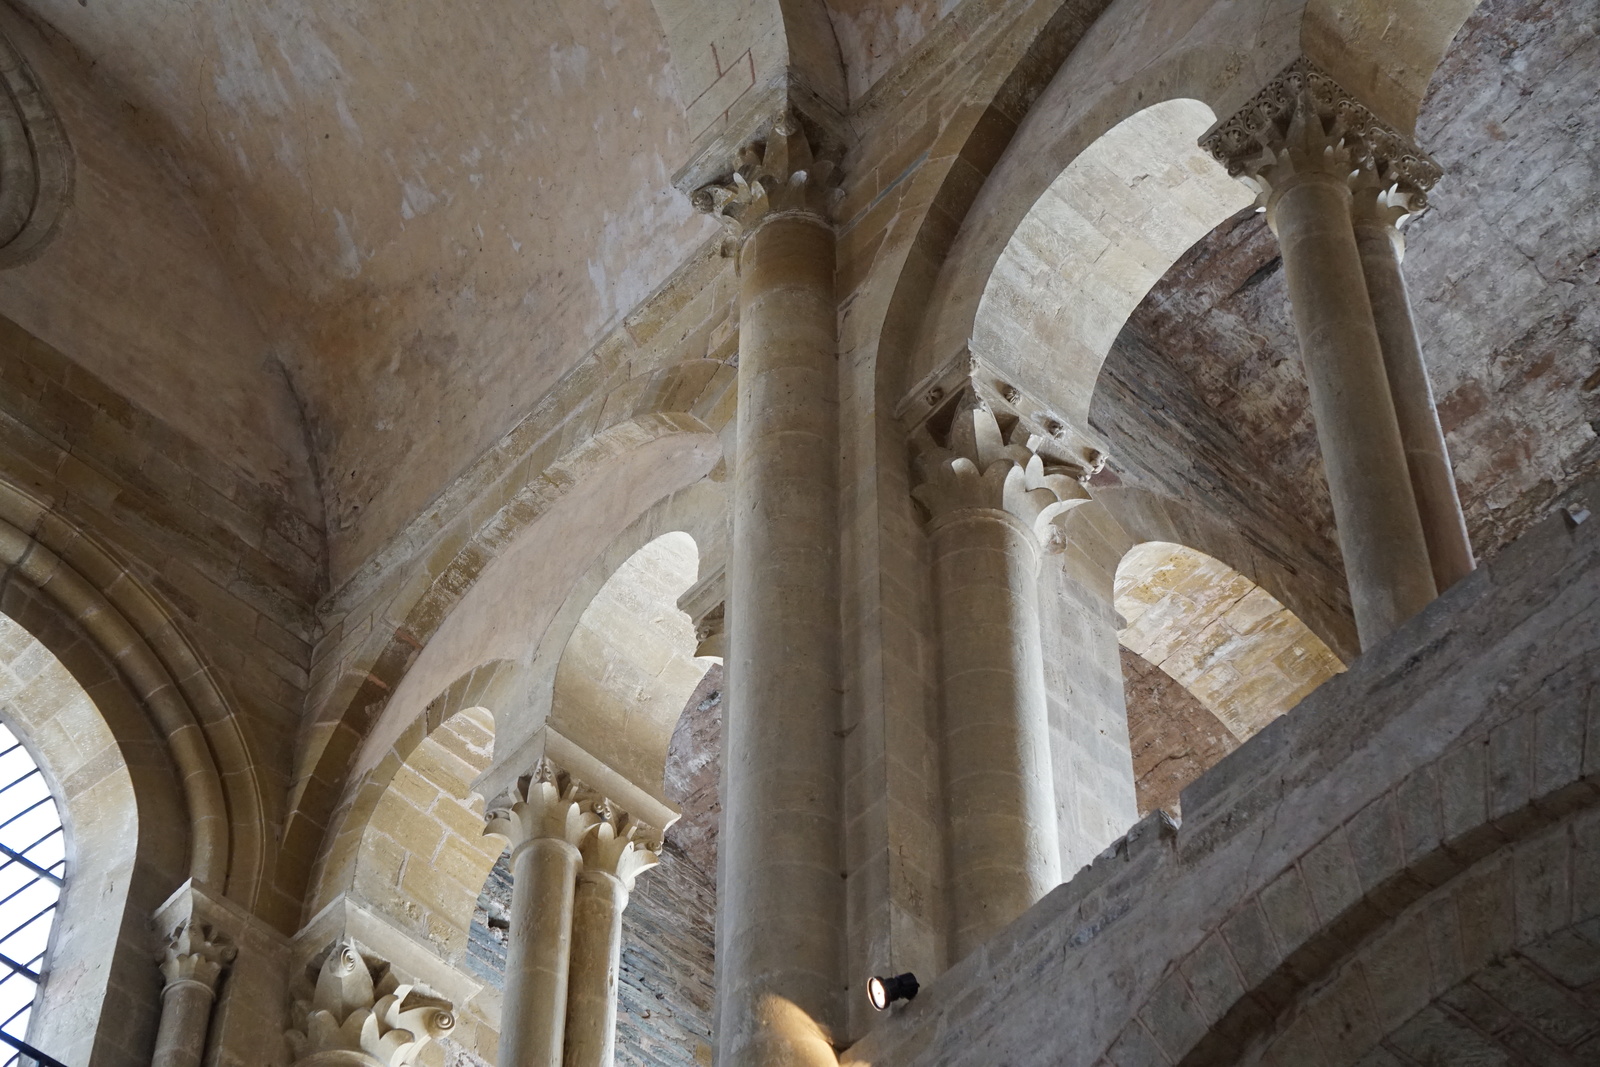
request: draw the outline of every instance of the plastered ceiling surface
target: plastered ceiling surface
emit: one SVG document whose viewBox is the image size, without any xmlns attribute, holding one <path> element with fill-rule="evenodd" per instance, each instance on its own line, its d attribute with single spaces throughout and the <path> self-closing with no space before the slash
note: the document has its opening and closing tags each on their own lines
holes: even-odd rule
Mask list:
<svg viewBox="0 0 1600 1067">
<path fill-rule="evenodd" d="M 244 298 L 279 345 L 304 405 L 324 483 L 336 581 L 495 439 L 714 229 L 669 183 L 689 143 L 666 48 L 650 0 L 485 0 L 463 5 L 401 0 L 199 0 L 181 5 L 159 0 L 27 0 L 26 10 L 63 34 L 86 55 L 105 90 L 126 100 L 131 119 L 194 199 Z"/>
<path fill-rule="evenodd" d="M 909 54 L 935 24 L 959 5 L 959 0 L 828 0 L 829 16 L 845 70 L 848 91 L 852 100 L 859 99 L 900 60 Z"/>
</svg>

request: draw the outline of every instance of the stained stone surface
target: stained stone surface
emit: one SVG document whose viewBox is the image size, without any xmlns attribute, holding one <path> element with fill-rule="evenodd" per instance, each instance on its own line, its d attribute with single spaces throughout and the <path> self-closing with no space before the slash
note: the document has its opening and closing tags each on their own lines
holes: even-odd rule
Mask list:
<svg viewBox="0 0 1600 1067">
<path fill-rule="evenodd" d="M 1122 647 L 1121 653 L 1139 817 L 1158 809 L 1181 817 L 1179 797 L 1182 789 L 1240 744 L 1226 726 L 1177 681 L 1136 653 Z"/>
<path fill-rule="evenodd" d="M 1157 666 L 1187 688 L 1240 741 L 1246 740 L 1344 667 L 1335 655 L 1291 612 L 1254 582 L 1212 557 L 1180 545 L 1150 541 L 1129 551 L 1118 568 L 1114 604 L 1126 623 L 1118 635 L 1122 644 Z"/>
<path fill-rule="evenodd" d="M 1400 1048 L 1418 1064 L 1592 1062 L 1596 1006 L 1572 994 L 1592 994 L 1595 922 L 1600 921 L 1600 669 L 1600 527 L 1553 515 L 1187 788 L 1181 828 L 1153 815 L 979 952 L 942 975 L 841 1059 L 854 1067 L 891 1067 L 1193 1062 L 1250 1063 L 1268 1040 L 1276 1053 L 1258 1062 L 1335 1067 L 1397 1062 L 1379 1043 Z M 1573 1025 L 1519 1048 L 1519 1024 L 1548 1027 L 1559 1018 L 1539 1006 L 1552 984 L 1512 976 L 1528 955 L 1545 957 Z M 1569 499 L 1591 500 L 1600 489 L 1594 480 L 1574 489 Z M 1562 958 L 1551 958 L 1542 941 L 1560 934 Z M 1509 1008 L 1497 1016 L 1474 990 Z"/>
<path fill-rule="evenodd" d="M 1561 492 L 1600 464 L 1600 156 L 1592 103 L 1600 92 L 1600 47 L 1592 6 L 1539 0 L 1485 0 L 1458 35 L 1423 104 L 1416 136 L 1446 171 L 1429 212 L 1409 226 L 1405 271 L 1475 550 L 1488 556 L 1541 518 Z M 1277 246 L 1262 216 L 1246 210 L 1208 235 L 1178 261 L 1133 314 L 1108 358 L 1091 411 L 1095 425 L 1110 439 L 1113 473 L 1215 508 L 1280 559 L 1310 556 L 1338 567 L 1337 543 Z"/>
<path fill-rule="evenodd" d="M 714 875 L 717 865 L 717 835 L 722 812 L 720 798 L 723 665 L 713 664 L 690 697 L 673 732 L 666 765 L 664 786 L 667 797 L 681 809 L 681 818 L 667 831 L 667 841 L 674 843 L 701 870 Z"/>
<path fill-rule="evenodd" d="M 718 789 L 721 765 L 722 665 L 714 663 L 689 699 L 673 733 L 665 774 L 666 792 L 683 814 L 667 833 L 661 863 L 639 877 L 624 913 L 616 1062 L 627 1067 L 691 1067 L 710 1063 L 714 941 L 716 844 L 721 812 Z M 503 988 L 512 882 L 508 852 L 495 864 L 478 899 L 471 928 L 466 963 L 467 970 L 497 988 Z M 460 1067 L 477 1067 L 471 1060 L 463 1060 Z"/>
<path fill-rule="evenodd" d="M 689 860 L 676 845 L 668 843 L 660 864 L 640 877 L 624 914 L 617 1039 L 617 1064 L 642 1067 L 692 1067 L 710 1062 L 715 893 L 713 878 Z M 472 924 L 467 969 L 496 988 L 503 988 L 512 879 L 507 854 L 495 865 L 480 897 Z"/>
</svg>

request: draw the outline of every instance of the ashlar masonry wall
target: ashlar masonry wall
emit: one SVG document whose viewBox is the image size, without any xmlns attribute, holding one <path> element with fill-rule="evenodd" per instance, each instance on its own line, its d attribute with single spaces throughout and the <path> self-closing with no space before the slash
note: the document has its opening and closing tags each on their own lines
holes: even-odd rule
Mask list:
<svg viewBox="0 0 1600 1067">
<path fill-rule="evenodd" d="M 1600 590 L 1600 522 L 1559 511 L 1184 790 L 1181 827 L 1158 811 L 980 950 L 933 982 L 846 1053 L 844 1063 L 880 1067 L 1059 1064 L 1114 1066 L 1237 1062 L 1356 1064 L 1380 1041 L 1409 1048 L 1443 1011 L 1431 999 L 1549 941 L 1593 929 L 1600 906 Z M 1443 918 L 1431 965 L 1381 973 L 1384 997 L 1370 996 L 1348 978 L 1421 913 Z M 1600 500 L 1600 483 L 1589 482 L 1567 498 L 1576 514 Z"/>
</svg>

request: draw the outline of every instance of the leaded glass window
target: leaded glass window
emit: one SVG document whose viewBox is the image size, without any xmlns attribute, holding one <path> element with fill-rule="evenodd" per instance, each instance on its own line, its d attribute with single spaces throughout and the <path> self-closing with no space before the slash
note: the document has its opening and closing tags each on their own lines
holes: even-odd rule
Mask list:
<svg viewBox="0 0 1600 1067">
<path fill-rule="evenodd" d="M 0 1032 L 23 1040 L 43 976 L 51 932 L 66 873 L 64 834 L 59 809 L 41 772 L 31 756 L 5 725 L 0 723 Z M 4 1067 L 18 1067 L 23 1057 L 6 1046 L 0 1046 Z"/>
</svg>

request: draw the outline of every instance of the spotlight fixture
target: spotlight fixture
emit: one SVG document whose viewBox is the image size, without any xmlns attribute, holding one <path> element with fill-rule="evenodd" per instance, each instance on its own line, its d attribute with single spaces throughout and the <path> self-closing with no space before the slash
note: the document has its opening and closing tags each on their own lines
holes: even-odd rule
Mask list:
<svg viewBox="0 0 1600 1067">
<path fill-rule="evenodd" d="M 868 980 L 867 989 L 869 1001 L 875 1010 L 884 1012 L 894 1001 L 914 999 L 919 990 L 919 984 L 913 973 L 906 973 L 897 976 L 889 977 L 873 977 Z"/>
</svg>

